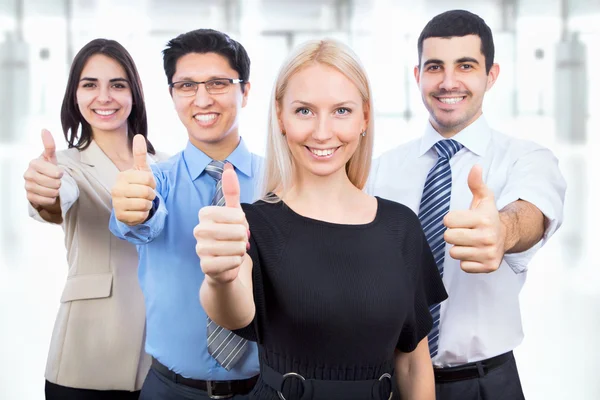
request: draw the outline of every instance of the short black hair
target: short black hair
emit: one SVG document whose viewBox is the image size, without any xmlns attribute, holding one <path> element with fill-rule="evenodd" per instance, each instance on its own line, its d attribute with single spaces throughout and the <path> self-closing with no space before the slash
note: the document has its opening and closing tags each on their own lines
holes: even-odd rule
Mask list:
<svg viewBox="0 0 600 400">
<path fill-rule="evenodd" d="M 172 79 L 175 73 L 177 61 L 183 56 L 190 53 L 215 53 L 220 55 L 227 59 L 231 68 L 238 72 L 240 78 L 243 82 L 240 86 L 243 93 L 247 82 L 248 82 L 250 73 L 250 59 L 244 47 L 238 42 L 232 39 L 225 33 L 211 29 L 198 29 L 180 35 L 168 42 L 166 47 L 163 51 L 163 64 L 168 83 L 172 84 Z"/>
<path fill-rule="evenodd" d="M 98 53 L 113 59 L 123 67 L 130 85 L 133 103 L 131 111 L 127 119 L 128 127 L 128 138 L 129 146 L 132 146 L 133 138 L 137 133 L 145 136 L 148 152 L 155 155 L 155 151 L 147 136 L 148 127 L 147 122 L 147 116 L 141 80 L 133 59 L 127 50 L 117 41 L 99 38 L 88 42 L 75 56 L 71 66 L 61 109 L 61 123 L 64 135 L 69 147 L 84 150 L 90 145 L 92 138 L 92 128 L 82 115 L 77 104 L 77 91 L 82 71 L 90 58 Z M 77 133 L 81 125 L 80 135 Z"/>
<path fill-rule="evenodd" d="M 494 62 L 494 55 L 495 51 L 492 33 L 489 27 L 482 18 L 477 15 L 465 10 L 452 10 L 440 14 L 431 19 L 424 28 L 419 37 L 418 42 L 418 49 L 419 67 L 421 64 L 421 59 L 423 48 L 423 42 L 428 38 L 442 38 L 461 37 L 469 35 L 477 35 L 481 40 L 481 51 L 485 59 L 486 72 L 488 74 Z"/>
</svg>

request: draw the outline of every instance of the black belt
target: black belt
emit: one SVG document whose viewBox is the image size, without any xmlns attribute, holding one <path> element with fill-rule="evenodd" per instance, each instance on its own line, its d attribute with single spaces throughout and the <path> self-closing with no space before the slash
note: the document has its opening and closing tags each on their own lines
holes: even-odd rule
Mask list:
<svg viewBox="0 0 600 400">
<path fill-rule="evenodd" d="M 353 380 L 342 381 L 307 379 L 298 373 L 292 372 L 282 374 L 276 371 L 267 365 L 261 365 L 261 379 L 269 386 L 276 391 L 281 400 L 292 400 L 285 398 L 282 392 L 284 384 L 286 380 L 298 380 L 302 388 L 302 393 L 299 399 L 324 400 L 341 399 L 346 400 L 391 399 L 392 395 L 392 384 L 390 374 L 384 373 L 379 379 L 351 381 Z"/>
<path fill-rule="evenodd" d="M 453 367 L 437 368 L 434 367 L 434 375 L 436 383 L 451 382 L 478 378 L 482 378 L 491 371 L 513 358 L 513 354 L 512 351 L 492 358 L 480 361 L 457 366 Z"/>
<path fill-rule="evenodd" d="M 253 388 L 258 379 L 258 375 L 248 379 L 243 380 L 221 381 L 208 381 L 186 378 L 170 370 L 153 357 L 152 359 L 152 368 L 163 376 L 176 383 L 197 389 L 205 391 L 211 399 L 224 399 L 232 397 L 235 395 L 244 395 L 249 393 Z"/>
</svg>

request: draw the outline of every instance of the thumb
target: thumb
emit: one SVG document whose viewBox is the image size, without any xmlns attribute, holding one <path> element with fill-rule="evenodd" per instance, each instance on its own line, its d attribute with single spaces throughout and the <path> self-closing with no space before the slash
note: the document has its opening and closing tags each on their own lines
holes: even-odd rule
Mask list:
<svg viewBox="0 0 600 400">
<path fill-rule="evenodd" d="M 482 167 L 476 163 L 472 168 L 468 176 L 468 185 L 473 197 L 471 204 L 470 209 L 474 209 L 478 207 L 481 202 L 487 199 L 493 199 L 494 196 L 493 193 L 487 186 L 484 182 L 482 176 Z"/>
<path fill-rule="evenodd" d="M 143 135 L 139 134 L 134 136 L 133 141 L 132 149 L 134 161 L 134 165 L 133 166 L 135 170 L 144 171 L 151 171 L 151 170 L 147 163 L 147 146 L 146 141 Z"/>
<path fill-rule="evenodd" d="M 222 189 L 225 200 L 226 207 L 241 208 L 240 201 L 240 187 L 237 175 L 233 167 L 230 163 L 226 163 L 222 176 Z"/>
<path fill-rule="evenodd" d="M 41 135 L 44 148 L 43 156 L 45 160 L 55 165 L 58 164 L 56 156 L 56 148 L 54 140 L 52 134 L 47 130 L 43 128 Z"/>
</svg>

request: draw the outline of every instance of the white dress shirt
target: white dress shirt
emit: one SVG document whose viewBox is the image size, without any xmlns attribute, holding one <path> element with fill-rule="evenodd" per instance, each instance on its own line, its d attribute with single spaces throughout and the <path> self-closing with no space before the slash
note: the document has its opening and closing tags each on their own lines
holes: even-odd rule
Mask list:
<svg viewBox="0 0 600 400">
<path fill-rule="evenodd" d="M 473 165 L 480 164 L 483 168 L 483 180 L 494 193 L 498 210 L 519 199 L 525 200 L 535 205 L 545 215 L 547 226 L 543 239 L 529 250 L 521 253 L 506 254 L 498 270 L 488 274 L 470 274 L 461 270 L 460 262 L 450 257 L 448 253 L 451 246 L 446 244 L 443 281 L 450 297 L 441 306 L 439 352 L 433 360 L 435 366 L 454 366 L 490 358 L 512 350 L 521 343 L 523 335 L 519 303 L 519 293 L 526 279 L 527 265 L 535 253 L 551 236 L 561 224 L 566 184 L 558 168 L 558 161 L 551 151 L 535 143 L 505 135 L 490 128 L 483 116 L 452 138 L 464 146 L 450 161 L 452 173 L 452 189 L 450 210 L 468 210 L 473 197 L 466 180 Z M 436 162 L 438 157 L 432 145 L 444 138 L 428 123 L 424 136 L 385 153 L 374 162 L 367 188 L 368 193 L 405 204 L 418 214 L 422 192 L 427 175 Z"/>
</svg>

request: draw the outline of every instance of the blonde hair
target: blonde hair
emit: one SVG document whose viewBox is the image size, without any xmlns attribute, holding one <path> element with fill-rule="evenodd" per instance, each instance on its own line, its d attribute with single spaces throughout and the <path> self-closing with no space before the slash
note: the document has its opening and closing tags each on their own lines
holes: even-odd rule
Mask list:
<svg viewBox="0 0 600 400">
<path fill-rule="evenodd" d="M 290 78 L 304 67 L 316 63 L 335 68 L 353 82 L 360 92 L 364 107 L 368 112 L 369 118 L 365 136 L 361 138 L 358 148 L 346 164 L 346 172 L 351 182 L 358 188 L 362 190 L 366 184 L 370 169 L 373 147 L 374 120 L 372 116 L 373 108 L 371 88 L 364 68 L 355 53 L 347 45 L 332 39 L 308 41 L 296 48 L 287 58 L 280 70 L 272 92 L 268 120 L 268 132 L 262 193 L 261 198 L 266 201 L 275 202 L 280 199 L 272 194 L 278 193 L 281 198 L 291 189 L 295 165 L 293 158 L 279 124 L 277 107 L 280 106 Z"/>
</svg>

